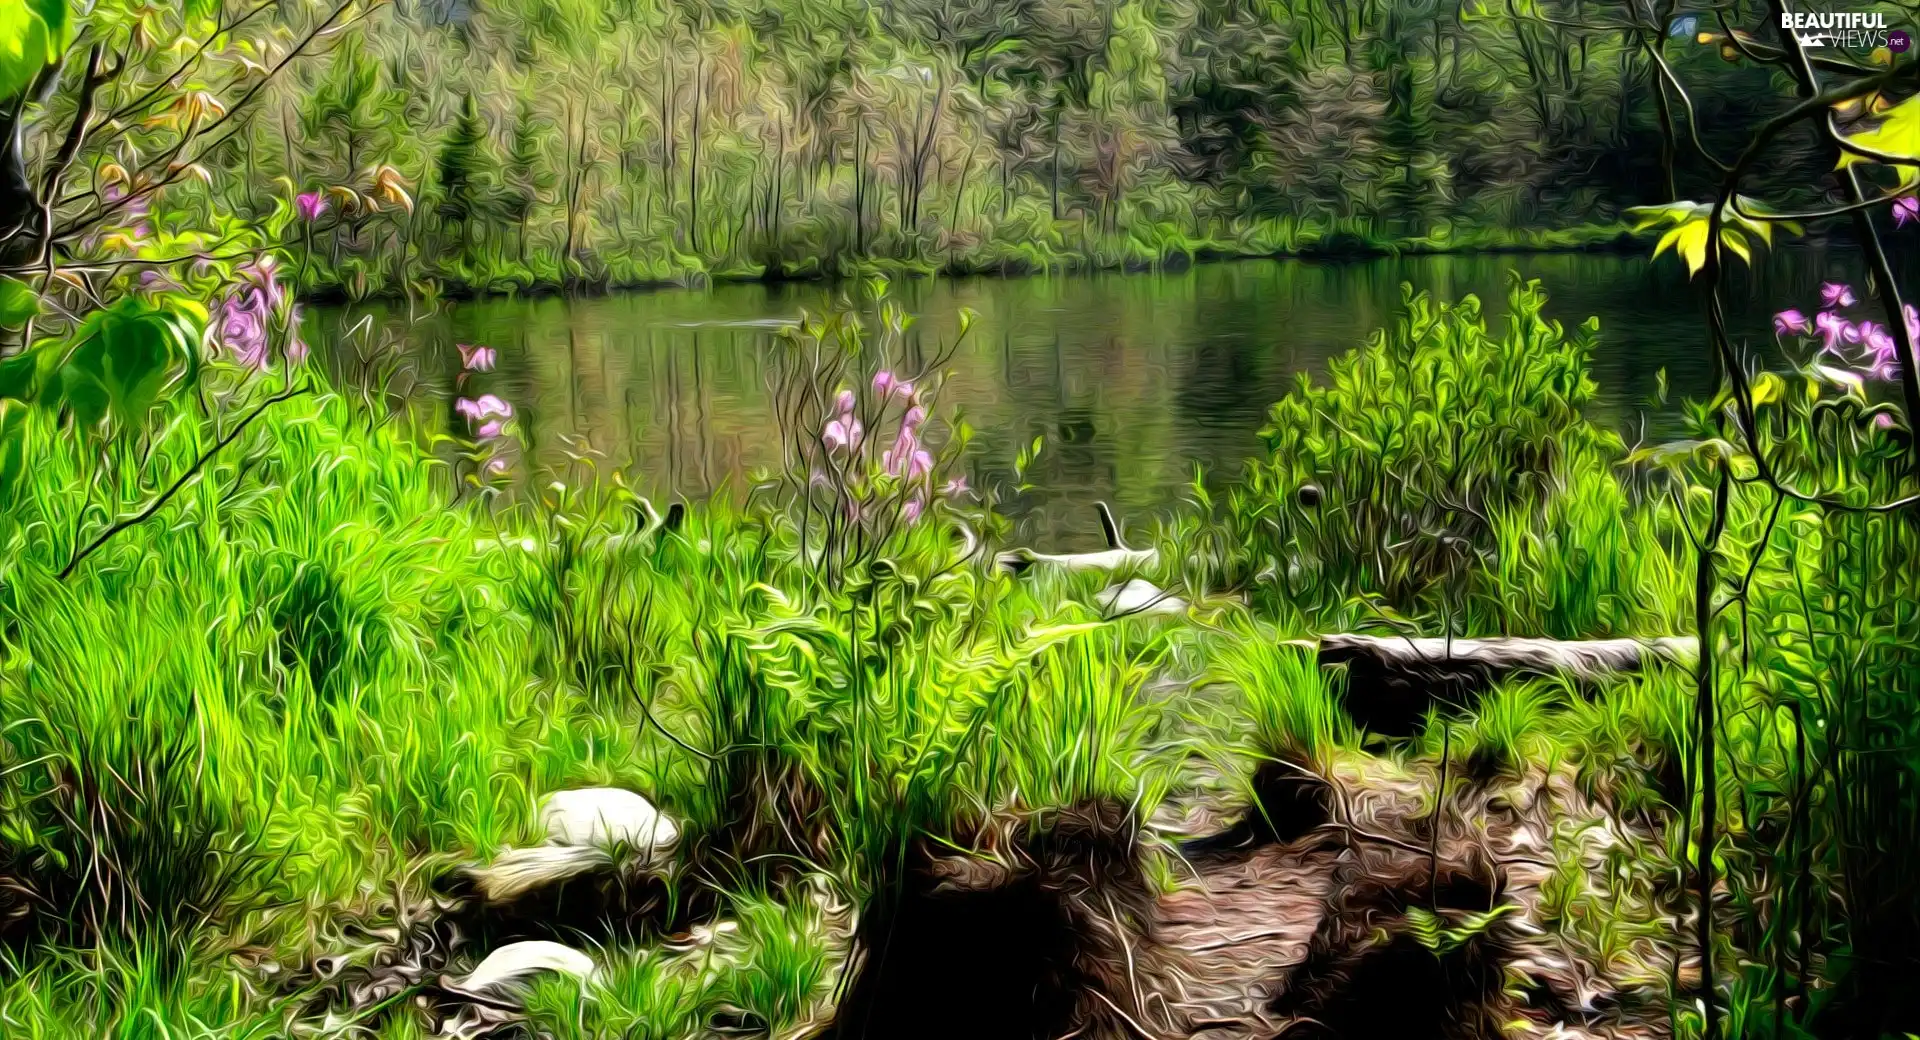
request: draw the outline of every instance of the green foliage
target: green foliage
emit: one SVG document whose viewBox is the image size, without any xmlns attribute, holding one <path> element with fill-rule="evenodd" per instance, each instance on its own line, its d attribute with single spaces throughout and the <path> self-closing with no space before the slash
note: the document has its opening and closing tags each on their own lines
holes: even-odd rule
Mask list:
<svg viewBox="0 0 1920 1040">
<path fill-rule="evenodd" d="M 42 390 L 58 395 L 52 405 L 69 409 L 80 427 L 90 429 L 109 419 L 122 428 L 139 427 L 164 393 L 191 379 L 196 367 L 198 346 L 206 316 L 204 308 L 185 299 L 169 298 L 157 303 L 132 295 L 107 308 L 91 312 L 64 343 L 56 342 L 36 344 L 36 350 L 53 352 L 59 358 Z"/>
<path fill-rule="evenodd" d="M 1407 289 L 1406 313 L 1360 348 L 1332 361 L 1325 387 L 1304 376 L 1298 389 L 1273 407 L 1263 437 L 1266 451 L 1228 492 L 1225 519 L 1242 545 L 1241 569 L 1255 573 L 1259 595 L 1303 610 L 1334 612 L 1355 601 L 1399 613 L 1420 610 L 1463 617 L 1480 601 L 1500 626 L 1529 622 L 1522 605 L 1493 599 L 1481 588 L 1482 562 L 1515 545 L 1500 524 L 1529 523 L 1532 534 L 1551 511 L 1579 508 L 1558 502 L 1570 480 L 1578 487 L 1606 481 L 1605 468 L 1621 449 L 1616 435 L 1583 416 L 1596 388 L 1585 369 L 1598 327 L 1592 321 L 1572 336 L 1542 315 L 1545 299 L 1537 284 L 1516 281 L 1510 299 L 1510 326 L 1504 337 L 1490 334 L 1474 297 L 1449 306 Z M 1582 522 L 1603 525 L 1614 519 L 1602 515 Z"/>
<path fill-rule="evenodd" d="M 1438 956 L 1444 956 L 1461 948 L 1482 934 L 1503 917 L 1520 910 L 1519 905 L 1511 902 L 1501 904 L 1487 911 L 1464 913 L 1458 924 L 1450 923 L 1446 917 L 1425 908 L 1416 906 L 1407 908 L 1406 917 L 1410 932 L 1420 944 Z"/>
<path fill-rule="evenodd" d="M 0 276 L 0 329 L 19 329 L 39 313 L 40 305 L 38 297 L 24 281 L 10 277 Z"/>
<path fill-rule="evenodd" d="M 0 11 L 0 101 L 8 101 L 33 82 L 45 67 L 58 61 L 72 37 L 73 27 L 67 0 L 19 0 Z"/>
<path fill-rule="evenodd" d="M 1216 651 L 1215 667 L 1218 678 L 1238 686 L 1252 722 L 1251 742 L 1254 753 L 1325 772 L 1331 769 L 1336 753 L 1357 747 L 1358 737 L 1341 700 L 1338 677 L 1320 668 L 1313 648 L 1276 641 L 1264 633 L 1254 632 L 1233 640 Z"/>
<path fill-rule="evenodd" d="M 1633 219 L 1638 230 L 1646 230 L 1665 224 L 1674 225 L 1656 242 L 1655 257 L 1671 248 L 1683 259 L 1690 274 L 1696 274 L 1705 266 L 1714 205 L 1681 201 L 1627 210 L 1625 215 Z M 1777 213 L 1758 201 L 1737 195 L 1734 202 L 1722 211 L 1719 233 L 1721 246 L 1747 263 L 1752 264 L 1752 240 L 1771 246 L 1774 225 L 1794 234 L 1801 233 L 1795 222 L 1761 219 L 1765 217 L 1778 217 Z"/>
</svg>

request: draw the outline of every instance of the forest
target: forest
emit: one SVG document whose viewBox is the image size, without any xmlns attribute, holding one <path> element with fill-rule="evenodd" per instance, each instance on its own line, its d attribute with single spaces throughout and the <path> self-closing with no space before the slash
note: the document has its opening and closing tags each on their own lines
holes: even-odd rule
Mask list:
<svg viewBox="0 0 1920 1040">
<path fill-rule="evenodd" d="M 1908 8 L 1886 8 L 1890 36 L 1850 50 L 1780 29 L 1782 5 L 1580 0 L 804 0 L 764 5 L 640 0 L 0 0 L 0 1035 L 51 1040 L 938 1038 L 1139 1040 L 1908 1038 L 1920 1027 L 1920 364 L 1907 258 L 1920 218 L 1920 76 Z M 1186 294 L 1196 326 L 1229 326 L 1227 304 L 1183 271 L 1359 271 L 1371 256 L 1479 252 L 1513 261 L 1497 292 L 1408 283 L 1371 331 L 1291 369 L 1228 465 L 1201 466 L 1158 515 L 1086 500 L 1103 548 L 1076 552 L 1030 521 L 1055 455 L 1154 451 L 1130 423 L 1062 415 L 996 429 L 966 404 L 1038 379 L 1013 353 L 1023 314 L 914 314 L 915 285 L 1093 284 L 1116 311 L 1127 284 Z M 485 306 L 518 327 L 550 296 L 569 322 L 599 301 L 762 281 L 810 288 L 703 341 L 691 361 L 755 385 L 753 404 L 702 398 L 697 422 L 746 425 L 758 460 L 695 492 L 532 403 L 560 353 L 572 395 L 581 335 L 433 340 L 422 330 Z M 1529 264 L 1574 250 L 1632 265 L 1631 297 L 1672 284 L 1689 320 L 1659 358 L 1700 360 L 1710 388 L 1623 404 L 1598 373 L 1636 329 L 1566 312 Z M 1159 353 L 1128 367 L 1131 329 L 1106 329 L 1077 379 L 1105 393 L 1192 389 Z M 1232 334 L 1282 345 L 1310 333 L 1299 308 Z M 620 396 L 607 356 L 640 341 L 597 336 L 599 394 Z M 992 384 L 967 351 L 1000 321 Z M 657 424 L 626 387 L 621 423 Z"/>
<path fill-rule="evenodd" d="M 1663 125 L 1714 143 L 1743 123 L 1765 72 L 1726 63 L 1723 44 L 1673 36 L 1658 10 L 1629 16 L 1535 3 L 1003 2 L 999 0 L 732 4 L 560 0 L 405 2 L 286 16 L 278 3 L 228 12 L 232 44 L 201 51 L 190 73 L 210 86 L 261 85 L 246 114 L 203 140 L 173 197 L 200 192 L 239 218 L 266 222 L 290 192 L 311 197 L 289 237 L 304 289 L 344 295 L 402 294 L 421 281 L 462 293 L 867 270 L 1025 271 L 1074 266 L 1144 266 L 1208 256 L 1604 244 L 1620 239 L 1623 209 L 1678 198 L 1690 170 L 1663 146 Z M 141 108 L 140 120 L 222 122 L 229 93 L 185 90 L 176 108 Z M 1795 189 L 1819 172 L 1811 138 L 1777 151 L 1771 176 Z M 1692 73 L 1711 78 L 1684 116 L 1662 78 Z M 325 53 L 278 68 L 287 55 Z"/>
</svg>

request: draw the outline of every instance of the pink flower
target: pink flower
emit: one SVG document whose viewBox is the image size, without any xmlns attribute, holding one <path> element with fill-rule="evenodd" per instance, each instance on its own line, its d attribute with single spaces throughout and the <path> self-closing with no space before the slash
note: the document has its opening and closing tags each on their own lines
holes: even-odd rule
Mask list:
<svg viewBox="0 0 1920 1040">
<path fill-rule="evenodd" d="M 298 215 L 307 222 L 314 222 L 328 210 L 328 204 L 324 195 L 319 192 L 307 192 L 296 195 L 295 206 Z"/>
<path fill-rule="evenodd" d="M 1893 205 L 1893 215 L 1896 228 L 1913 221 L 1920 220 L 1920 198 L 1910 195 L 1897 198 Z"/>
<path fill-rule="evenodd" d="M 916 405 L 907 411 L 902 420 L 902 430 L 916 430 L 925 421 L 926 413 L 924 409 Z"/>
<path fill-rule="evenodd" d="M 210 314 L 209 333 L 213 350 L 228 349 L 240 364 L 263 371 L 272 364 L 273 331 L 284 324 L 288 338 L 282 349 L 290 360 L 297 362 L 304 359 L 307 347 L 298 338 L 299 313 L 286 290 L 278 281 L 276 261 L 271 253 L 264 253 L 235 269 L 240 279 L 215 306 Z"/>
<path fill-rule="evenodd" d="M 460 353 L 464 370 L 481 372 L 492 371 L 497 361 L 497 352 L 494 348 L 464 344 L 456 344 L 456 348 Z"/>
<path fill-rule="evenodd" d="M 903 399 L 910 399 L 915 392 L 912 382 L 899 379 L 891 370 L 881 370 L 874 375 L 872 383 L 874 392 L 884 399 L 890 396 L 897 396 Z"/>
<path fill-rule="evenodd" d="M 1822 351 L 1837 353 L 1840 342 L 1849 335 L 1851 325 L 1833 311 L 1822 311 L 1816 315 L 1814 323 L 1823 340 Z"/>
<path fill-rule="evenodd" d="M 836 403 L 836 410 L 843 415 L 852 413 L 855 407 L 856 399 L 854 392 L 849 389 L 842 389 L 837 396 Z"/>
<path fill-rule="evenodd" d="M 503 430 L 503 424 L 498 420 L 491 420 L 479 427 L 475 435 L 478 440 L 485 441 L 492 440 L 498 437 Z"/>
<path fill-rule="evenodd" d="M 492 417 L 505 419 L 513 417 L 513 408 L 506 402 L 493 394 L 484 394 L 477 400 L 461 398 L 456 401 L 455 408 L 457 413 L 467 418 L 471 424 Z"/>
<path fill-rule="evenodd" d="M 270 353 L 265 316 L 248 305 L 246 301 L 230 299 L 221 305 L 217 316 L 218 343 L 232 351 L 237 361 L 248 367 L 263 370 L 270 365 Z"/>
<path fill-rule="evenodd" d="M 1887 330 L 1871 322 L 1865 322 L 1861 326 L 1864 341 L 1870 350 L 1878 355 L 1892 356 L 1895 350 L 1895 341 Z"/>
<path fill-rule="evenodd" d="M 861 423 L 849 414 L 843 414 L 827 423 L 822 434 L 822 442 L 830 450 L 856 450 L 862 439 L 864 431 Z"/>
<path fill-rule="evenodd" d="M 920 444 L 910 429 L 903 427 L 896 441 L 882 456 L 882 465 L 890 475 L 910 479 L 917 479 L 929 475 L 933 466 L 932 456 Z"/>
<path fill-rule="evenodd" d="M 904 503 L 901 514 L 906 523 L 910 525 L 916 523 L 924 511 L 925 503 L 920 495 L 916 494 Z"/>
<path fill-rule="evenodd" d="M 1791 333 L 1803 334 L 1811 330 L 1811 322 L 1803 313 L 1795 309 L 1790 309 L 1777 313 L 1774 318 L 1774 327 L 1777 335 L 1785 335 Z"/>
<path fill-rule="evenodd" d="M 1824 307 L 1843 307 L 1853 305 L 1856 301 L 1850 287 L 1841 283 L 1823 283 L 1821 290 Z"/>
<path fill-rule="evenodd" d="M 1889 429 L 1893 427 L 1894 422 L 1891 416 L 1884 412 L 1874 414 L 1872 424 L 1875 428 L 1884 429 Z"/>
<path fill-rule="evenodd" d="M 964 475 L 951 478 L 941 487 L 941 493 L 949 497 L 958 497 L 968 492 L 968 483 Z"/>
</svg>

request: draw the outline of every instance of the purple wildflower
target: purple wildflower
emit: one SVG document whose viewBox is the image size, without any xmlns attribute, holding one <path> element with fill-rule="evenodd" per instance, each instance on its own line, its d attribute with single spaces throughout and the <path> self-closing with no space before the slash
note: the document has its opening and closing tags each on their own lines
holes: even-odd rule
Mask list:
<svg viewBox="0 0 1920 1040">
<path fill-rule="evenodd" d="M 311 222 L 318 220 L 328 209 L 328 203 L 324 195 L 319 192 L 307 192 L 296 195 L 295 207 L 298 214 L 304 221 Z"/>
<path fill-rule="evenodd" d="M 1815 318 L 1815 327 L 1819 332 L 1823 341 L 1822 352 L 1838 353 L 1840 341 L 1848 334 L 1851 325 L 1833 311 L 1821 311 Z"/>
<path fill-rule="evenodd" d="M 1777 313 L 1774 317 L 1774 327 L 1777 335 L 1802 334 L 1809 332 L 1812 327 L 1810 320 L 1801 312 L 1796 309 L 1790 309 Z"/>
<path fill-rule="evenodd" d="M 238 363 L 263 371 L 272 363 L 272 331 L 284 315 L 288 337 L 284 352 L 295 363 L 305 358 L 306 346 L 299 340 L 297 330 L 299 315 L 284 287 L 278 283 L 276 265 L 272 254 L 263 254 L 254 261 L 241 265 L 237 272 L 242 278 L 214 308 L 210 325 L 216 347 L 231 350 Z"/>
<path fill-rule="evenodd" d="M 856 450 L 861 442 L 864 432 L 862 425 L 853 414 L 855 399 L 851 390 L 842 390 L 837 396 L 838 414 L 825 425 L 821 436 L 822 442 L 830 450 Z"/>
<path fill-rule="evenodd" d="M 477 423 L 490 418 L 510 419 L 514 414 L 511 405 L 495 395 L 485 394 L 477 400 L 461 398 L 456 401 L 455 408 L 457 413 L 467 418 L 470 423 Z"/>
<path fill-rule="evenodd" d="M 852 450 L 857 449 L 862 439 L 864 431 L 861 423 L 849 414 L 843 414 L 828 422 L 822 433 L 822 442 L 827 448 L 835 450 L 842 449 Z"/>
<path fill-rule="evenodd" d="M 1893 205 L 1893 214 L 1895 226 L 1899 227 L 1914 221 L 1920 221 L 1920 198 L 1910 195 L 1897 198 Z"/>
<path fill-rule="evenodd" d="M 1853 305 L 1856 301 L 1850 286 L 1840 283 L 1829 283 L 1822 284 L 1821 290 L 1823 305 L 1827 307 L 1844 307 Z"/>
</svg>

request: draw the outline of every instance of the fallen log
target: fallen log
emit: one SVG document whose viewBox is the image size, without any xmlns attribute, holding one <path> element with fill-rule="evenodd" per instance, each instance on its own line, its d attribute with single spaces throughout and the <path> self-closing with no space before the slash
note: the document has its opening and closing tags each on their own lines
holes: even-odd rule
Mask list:
<svg viewBox="0 0 1920 1040">
<path fill-rule="evenodd" d="M 1158 564 L 1158 552 L 1152 549 L 1130 549 L 1122 540 L 1118 525 L 1106 503 L 1095 502 L 1108 549 L 1096 552 L 1063 554 L 1043 553 L 1027 548 L 1017 548 L 1001 552 L 995 559 L 999 567 L 1016 574 L 1038 565 L 1070 571 L 1110 571 L 1131 568 L 1147 568 Z"/>
<path fill-rule="evenodd" d="M 1560 676 L 1583 683 L 1665 662 L 1690 668 L 1697 657 L 1697 641 L 1690 637 L 1665 637 L 1648 641 L 1625 639 L 1574 641 L 1528 638 L 1456 639 L 1330 633 L 1319 640 L 1318 661 L 1322 666 L 1339 664 L 1347 666 L 1347 710 L 1356 723 L 1375 733 L 1404 736 L 1413 732 L 1428 709 L 1437 702 L 1461 706 L 1500 679 L 1525 676 Z"/>
</svg>

